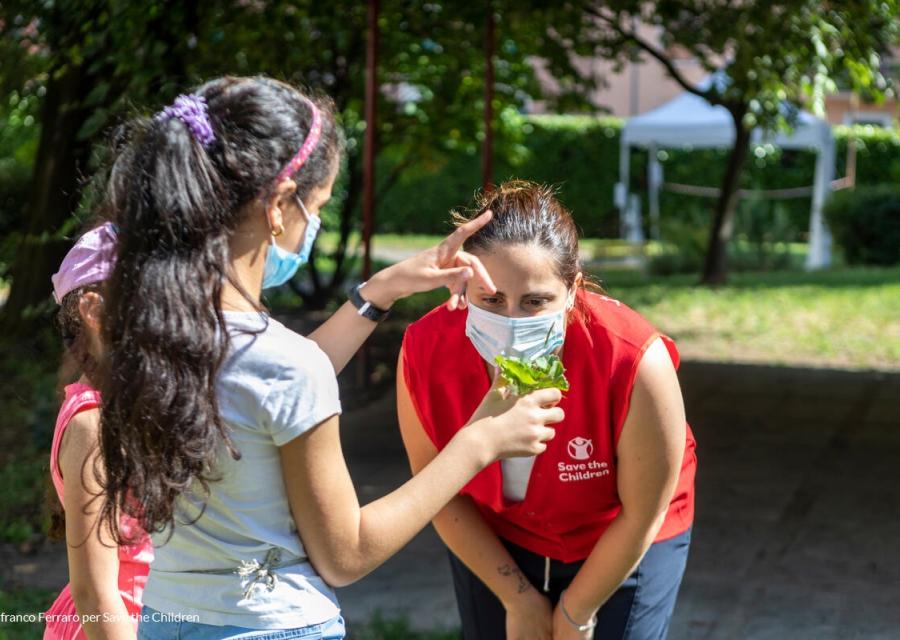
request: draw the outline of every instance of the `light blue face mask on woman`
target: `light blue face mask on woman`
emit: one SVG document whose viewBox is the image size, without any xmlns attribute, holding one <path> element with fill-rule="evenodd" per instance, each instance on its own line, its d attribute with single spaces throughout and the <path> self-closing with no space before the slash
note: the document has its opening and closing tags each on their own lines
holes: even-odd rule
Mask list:
<svg viewBox="0 0 900 640">
<path fill-rule="evenodd" d="M 278 246 L 273 236 L 271 240 L 271 245 L 268 249 L 266 257 L 262 287 L 265 289 L 282 285 L 291 279 L 296 273 L 300 267 L 307 263 L 321 224 L 320 216 L 311 216 L 299 196 L 297 200 L 307 219 L 307 224 L 303 239 L 298 254 L 288 251 Z"/>
<path fill-rule="evenodd" d="M 496 356 L 500 355 L 517 357 L 527 360 L 552 353 L 563 345 L 565 332 L 566 308 L 554 313 L 522 318 L 513 318 L 489 312 L 470 303 L 468 307 L 468 315 L 466 323 L 466 333 L 480 355 L 489 363 L 494 365 Z"/>
</svg>

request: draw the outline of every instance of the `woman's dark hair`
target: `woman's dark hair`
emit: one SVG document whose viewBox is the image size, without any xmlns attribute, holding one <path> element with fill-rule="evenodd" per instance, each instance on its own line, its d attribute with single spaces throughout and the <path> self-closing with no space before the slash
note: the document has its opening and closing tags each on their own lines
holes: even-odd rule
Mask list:
<svg viewBox="0 0 900 640">
<path fill-rule="evenodd" d="M 99 283 L 84 286 L 69 292 L 63 297 L 56 315 L 55 321 L 63 341 L 64 351 L 58 373 L 58 396 L 64 397 L 64 387 L 85 376 L 92 382 L 96 375 L 98 364 L 90 349 L 90 337 L 84 329 L 84 322 L 80 312 L 81 296 L 90 291 L 99 291 L 101 287 Z M 52 482 L 48 482 L 46 500 L 49 521 L 48 536 L 55 540 L 65 540 L 65 514 Z"/>
<path fill-rule="evenodd" d="M 311 99 L 322 113 L 321 139 L 294 179 L 301 199 L 328 181 L 338 168 L 342 142 L 331 103 L 325 98 L 309 98 L 288 84 L 262 77 L 225 77 L 205 83 L 192 92 L 205 100 L 214 140 L 204 147 L 179 118 L 137 118 L 115 134 L 118 150 L 109 173 L 106 210 L 113 211 L 119 228 L 117 263 L 108 283 L 103 328 L 107 352 L 102 383 L 101 451 L 105 469 L 103 520 L 115 532 L 118 510 L 136 518 L 147 532 L 161 531 L 175 522 L 175 500 L 186 491 L 208 494 L 209 483 L 216 480 L 216 459 L 224 452 L 240 459 L 220 416 L 215 384 L 229 344 L 220 299 L 226 279 L 238 286 L 229 270 L 229 238 L 241 222 L 253 200 L 268 195 L 275 177 L 297 152 L 308 135 L 312 120 Z"/>
<path fill-rule="evenodd" d="M 557 275 L 571 289 L 582 268 L 578 250 L 578 231 L 571 214 L 557 199 L 554 189 L 548 186 L 521 180 L 511 180 L 477 196 L 475 209 L 467 214 L 453 214 L 456 225 L 462 224 L 490 209 L 493 215 L 489 222 L 465 241 L 464 249 L 469 252 L 490 252 L 494 246 L 520 244 L 541 246 L 553 256 Z M 600 291 L 599 287 L 585 278 L 585 288 Z"/>
</svg>

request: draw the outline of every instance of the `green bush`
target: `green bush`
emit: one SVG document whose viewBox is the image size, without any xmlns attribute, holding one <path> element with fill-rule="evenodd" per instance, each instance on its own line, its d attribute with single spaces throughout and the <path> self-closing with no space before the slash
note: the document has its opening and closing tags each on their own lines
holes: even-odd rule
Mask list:
<svg viewBox="0 0 900 640">
<path fill-rule="evenodd" d="M 60 358 L 60 341 L 51 327 L 35 320 L 32 335 L 26 338 L 0 337 L 0 403 L 4 408 L 0 422 L 0 542 L 21 543 L 44 531 L 46 527 L 45 497 L 49 478 L 49 453 L 59 401 L 57 394 L 57 368 Z"/>
<path fill-rule="evenodd" d="M 618 214 L 613 205 L 613 187 L 618 178 L 618 140 L 621 123 L 620 119 L 577 116 L 536 116 L 518 119 L 523 148 L 508 157 L 496 154 L 494 168 L 494 181 L 498 183 L 513 178 L 527 179 L 558 186 L 561 200 L 571 209 L 577 223 L 585 234 L 591 236 L 615 236 L 618 232 Z M 449 211 L 472 205 L 474 193 L 481 187 L 481 160 L 479 155 L 461 150 L 449 154 L 441 164 L 418 165 L 404 172 L 396 185 L 379 201 L 376 226 L 378 233 L 404 233 L 443 234 L 449 230 Z M 378 166 L 379 175 L 386 175 L 402 158 L 382 158 Z M 508 141 L 498 140 L 497 149 L 512 148 Z M 635 171 L 639 170 L 641 161 L 639 156 L 634 158 Z"/>
<path fill-rule="evenodd" d="M 826 206 L 825 212 L 835 240 L 843 250 L 847 262 L 851 264 L 890 265 L 900 264 L 900 186 L 884 185 L 866 186 L 835 193 Z"/>
<path fill-rule="evenodd" d="M 58 594 L 57 592 L 40 588 L 11 588 L 3 585 L 0 589 L 0 611 L 11 616 L 18 614 L 29 616 L 46 610 L 54 600 Z M 5 622 L 0 625 L 0 640 L 39 640 L 43 639 L 44 624 L 40 622 L 21 621 L 23 622 Z"/>
<path fill-rule="evenodd" d="M 495 156 L 494 178 L 496 182 L 514 177 L 558 185 L 561 200 L 572 212 L 578 225 L 587 237 L 617 237 L 619 227 L 618 212 L 613 205 L 613 188 L 618 179 L 619 140 L 623 119 L 582 116 L 529 116 L 520 118 L 520 151 L 508 158 Z M 472 196 L 481 184 L 481 160 L 477 154 L 460 151 L 449 154 L 441 164 L 418 166 L 403 173 L 397 184 L 379 201 L 376 228 L 379 233 L 408 233 L 441 234 L 448 231 L 449 210 L 471 204 Z M 857 184 L 866 185 L 900 181 L 900 131 L 869 126 L 835 127 L 838 177 L 844 175 L 848 139 L 855 138 L 857 147 Z M 741 187 L 752 189 L 770 189 L 813 185 L 815 155 L 812 151 L 778 149 L 770 144 L 751 149 Z M 726 162 L 727 150 L 661 149 L 658 153 L 666 181 L 718 188 Z M 778 238 L 782 242 L 805 242 L 808 229 L 810 198 L 798 198 L 772 203 Z M 697 223 L 708 229 L 714 200 L 663 192 L 660 199 L 661 220 Z M 647 213 L 646 188 L 646 152 L 632 148 L 631 165 L 631 191 L 643 197 L 642 210 Z M 742 200 L 738 216 L 736 238 L 745 233 L 750 237 L 754 203 Z M 378 166 L 379 175 L 385 175 L 403 159 L 382 157 Z M 516 147 L 498 139 L 497 149 Z M 699 219 L 692 212 L 701 211 Z"/>
</svg>

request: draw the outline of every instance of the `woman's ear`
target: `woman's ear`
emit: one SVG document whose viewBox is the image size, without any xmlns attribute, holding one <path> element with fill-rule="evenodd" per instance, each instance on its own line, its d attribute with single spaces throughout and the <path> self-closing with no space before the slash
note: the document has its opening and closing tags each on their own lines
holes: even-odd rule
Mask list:
<svg viewBox="0 0 900 640">
<path fill-rule="evenodd" d="M 567 310 L 573 310 L 575 303 L 576 295 L 579 289 L 583 288 L 584 284 L 584 278 L 582 272 L 578 272 L 573 283 L 572 288 L 569 293 L 569 297 L 567 301 Z"/>
</svg>

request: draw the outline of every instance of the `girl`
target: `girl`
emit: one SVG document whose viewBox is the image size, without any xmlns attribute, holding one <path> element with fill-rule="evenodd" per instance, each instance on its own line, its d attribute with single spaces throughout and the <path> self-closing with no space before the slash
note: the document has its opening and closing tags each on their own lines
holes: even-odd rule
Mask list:
<svg viewBox="0 0 900 640">
<path fill-rule="evenodd" d="M 497 389 L 486 392 L 457 438 L 419 475 L 386 497 L 360 509 L 340 448 L 338 391 L 335 377 L 397 298 L 445 285 L 451 288 L 450 305 L 456 306 L 466 280 L 476 276 L 487 291 L 493 288 L 479 260 L 460 250 L 463 240 L 489 220 L 489 214 L 459 229 L 438 247 L 384 270 L 353 291 L 349 302 L 307 340 L 268 316 L 260 301 L 261 289 L 286 282 L 308 258 L 340 163 L 341 140 L 328 101 L 311 99 L 290 86 L 267 78 L 225 78 L 209 81 L 150 120 L 137 120 L 127 131 L 131 141 L 115 161 L 110 174 L 108 202 L 120 222 L 120 244 L 104 325 L 109 364 L 103 387 L 102 442 L 106 470 L 107 520 L 116 507 L 134 515 L 155 537 L 157 555 L 148 580 L 139 638 L 343 638 L 344 625 L 332 588 L 358 580 L 407 543 L 474 474 L 498 458 L 542 452 L 554 431 L 546 426 L 562 419 L 558 392 L 543 391 L 524 398 L 507 398 Z"/>
<path fill-rule="evenodd" d="M 493 211 L 493 218 L 465 241 L 465 248 L 481 259 L 497 288 L 469 287 L 467 314 L 439 307 L 409 327 L 404 340 L 397 379 L 400 425 L 414 474 L 420 472 L 441 455 L 498 373 L 493 360 L 501 353 L 527 358 L 560 353 L 570 386 L 560 405 L 567 416 L 546 451 L 536 458 L 504 461 L 479 473 L 433 522 L 451 552 L 451 564 L 465 639 L 556 640 L 592 638 L 664 639 L 685 565 L 693 515 L 694 439 L 686 422 L 677 376 L 678 355 L 673 343 L 620 302 L 587 290 L 579 267 L 577 233 L 571 217 L 547 187 L 514 181 L 484 196 L 479 207 Z M 441 365 L 448 357 L 455 359 L 453 369 Z"/>
<path fill-rule="evenodd" d="M 58 321 L 67 349 L 67 358 L 81 375 L 76 382 L 65 387 L 65 396 L 56 423 L 50 458 L 51 477 L 64 514 L 64 527 L 71 581 L 46 613 L 45 640 L 106 639 L 134 639 L 141 606 L 141 597 L 153 556 L 151 541 L 133 519 L 123 514 L 117 521 L 118 530 L 135 542 L 119 547 L 101 519 L 97 501 L 103 494 L 97 473 L 100 469 L 99 448 L 100 395 L 96 388 L 97 367 L 103 352 L 100 339 L 101 287 L 113 267 L 115 234 L 111 224 L 107 223 L 83 235 L 65 257 L 58 272 L 52 277 L 55 301 L 60 305 Z M 61 523 L 55 522 L 55 533 L 60 534 Z"/>
</svg>

